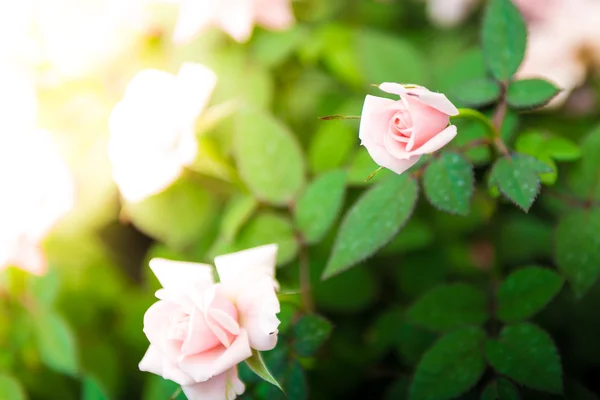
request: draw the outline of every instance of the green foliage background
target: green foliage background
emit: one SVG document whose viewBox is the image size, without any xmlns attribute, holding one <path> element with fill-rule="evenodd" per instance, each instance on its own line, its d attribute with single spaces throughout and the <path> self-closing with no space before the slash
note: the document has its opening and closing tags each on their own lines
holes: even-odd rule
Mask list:
<svg viewBox="0 0 600 400">
<path fill-rule="evenodd" d="M 353 398 L 412 399 L 597 399 L 600 358 L 600 284 L 600 109 L 577 115 L 569 109 L 529 113 L 556 93 L 552 84 L 541 81 L 508 83 L 520 63 L 525 44 L 519 14 L 507 0 L 496 0 L 465 24 L 444 32 L 428 24 L 421 1 L 303 0 L 294 3 L 298 24 L 286 33 L 256 29 L 251 42 L 241 45 L 215 31 L 182 48 L 172 48 L 168 29 L 148 38 L 133 57 L 113 67 L 126 77 L 147 66 L 176 71 L 182 61 L 202 62 L 217 71 L 219 82 L 211 104 L 237 99 L 242 105 L 220 122 L 199 128 L 200 157 L 170 189 L 139 204 L 122 204 L 103 171 L 109 168 L 86 157 L 70 160 L 86 182 L 82 192 L 90 194 L 44 244 L 51 270 L 39 279 L 12 268 L 0 274 L 0 399 L 123 399 L 168 400 L 178 386 L 137 369 L 148 343 L 142 332 L 142 317 L 159 285 L 146 267 L 151 256 L 210 263 L 215 255 L 272 242 L 280 244 L 277 276 L 282 285 L 281 337 L 277 348 L 262 355 L 290 400 Z M 318 115 L 359 115 L 365 94 L 382 95 L 369 85 L 386 81 L 416 83 L 444 93 L 459 106 L 472 106 L 491 116 L 499 99 L 509 106 L 499 135 L 513 155 L 509 160 L 486 140 L 486 126 L 471 119 L 457 119 L 458 137 L 438 157 L 428 158 L 400 178 L 384 170 L 367 183 L 366 179 L 377 167 L 359 145 L 357 120 L 319 121 Z M 284 395 L 242 367 L 247 399 L 284 399 Z M 97 139 L 91 136 L 75 144 L 91 155 Z M 97 94 L 101 101 L 114 104 L 120 92 Z M 56 115 L 64 115 L 65 100 L 56 99 Z M 309 285 L 313 290 L 308 297 L 299 293 Z M 73 91 L 90 87 L 83 81 Z M 590 86 L 600 87 L 595 75 Z"/>
</svg>

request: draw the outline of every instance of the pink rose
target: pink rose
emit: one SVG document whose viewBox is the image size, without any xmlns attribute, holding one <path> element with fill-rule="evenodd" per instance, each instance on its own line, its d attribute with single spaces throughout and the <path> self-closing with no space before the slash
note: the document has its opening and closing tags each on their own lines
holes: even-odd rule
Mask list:
<svg viewBox="0 0 600 400">
<path fill-rule="evenodd" d="M 189 399 L 216 400 L 224 399 L 231 400 L 244 391 L 244 386 L 237 376 L 237 364 L 252 356 L 252 349 L 264 351 L 273 349 L 276 345 L 279 321 L 275 315 L 281 310 L 275 290 L 274 274 L 277 246 L 272 244 L 214 258 L 220 283 L 213 282 L 212 267 L 207 265 L 158 259 L 151 260 L 150 266 L 163 287 L 155 294 L 160 300 L 150 307 L 144 318 L 144 331 L 150 342 L 150 346 L 139 366 L 141 370 L 155 373 L 180 384 Z"/>
<path fill-rule="evenodd" d="M 379 165 L 400 174 L 415 164 L 422 155 L 435 152 L 451 141 L 458 134 L 455 126 L 449 124 L 449 117 L 457 115 L 459 111 L 443 94 L 432 92 L 423 87 L 414 85 L 403 85 L 395 83 L 383 83 L 378 87 L 383 91 L 401 96 L 401 100 L 394 100 L 368 95 L 365 100 L 362 112 L 359 136 L 361 140 L 361 144 L 365 146 L 373 160 Z"/>
<path fill-rule="evenodd" d="M 214 72 L 201 64 L 193 63 L 184 63 L 176 76 L 164 71 L 149 69 L 138 72 L 128 85 L 123 99 L 114 107 L 109 120 L 110 136 L 108 144 L 108 153 L 112 166 L 113 177 L 125 200 L 129 202 L 138 202 L 161 192 L 171 185 L 196 158 L 198 149 L 195 128 L 196 120 L 205 110 L 217 81 L 217 77 Z"/>
<path fill-rule="evenodd" d="M 213 26 L 220 28 L 238 42 L 245 42 L 250 38 L 254 24 L 257 23 L 270 30 L 285 30 L 294 24 L 294 17 L 292 11 L 291 0 L 179 0 L 180 4 L 179 18 L 176 25 L 173 40 L 177 43 L 185 43 L 190 41 L 206 28 Z"/>
</svg>

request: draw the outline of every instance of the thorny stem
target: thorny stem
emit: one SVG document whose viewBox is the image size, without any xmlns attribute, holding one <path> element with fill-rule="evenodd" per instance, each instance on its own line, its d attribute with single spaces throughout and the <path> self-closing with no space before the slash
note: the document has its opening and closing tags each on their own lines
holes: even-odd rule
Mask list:
<svg viewBox="0 0 600 400">
<path fill-rule="evenodd" d="M 504 98 L 502 98 L 494 114 L 492 121 L 489 118 L 479 111 L 467 108 L 459 108 L 459 114 L 451 118 L 461 118 L 475 120 L 483 124 L 487 129 L 490 138 L 499 151 L 501 152 L 503 156 L 510 158 L 510 154 L 501 137 L 501 128 L 506 114 L 507 106 Z"/>
<path fill-rule="evenodd" d="M 498 104 L 492 120 L 492 123 L 495 128 L 495 135 L 494 142 L 499 151 L 507 158 L 510 159 L 510 154 L 507 148 L 502 139 L 501 134 L 502 125 L 503 125 L 506 114 L 507 108 L 507 104 L 505 99 L 505 95 L 503 94 Z"/>
<path fill-rule="evenodd" d="M 309 259 L 308 246 L 301 233 L 302 232 L 296 231 L 297 242 L 299 243 L 299 276 L 302 305 L 306 312 L 311 312 L 314 310 L 314 306 L 312 298 L 312 293 L 310 271 L 310 263 Z M 295 205 L 292 201 L 288 206 L 289 211 L 293 216 Z"/>
<path fill-rule="evenodd" d="M 458 108 L 459 114 L 451 118 L 456 119 L 468 119 L 477 121 L 483 124 L 487 129 L 488 133 L 491 138 L 494 138 L 499 135 L 497 134 L 495 125 L 489 120 L 489 118 L 482 113 L 476 110 L 468 108 Z"/>
</svg>

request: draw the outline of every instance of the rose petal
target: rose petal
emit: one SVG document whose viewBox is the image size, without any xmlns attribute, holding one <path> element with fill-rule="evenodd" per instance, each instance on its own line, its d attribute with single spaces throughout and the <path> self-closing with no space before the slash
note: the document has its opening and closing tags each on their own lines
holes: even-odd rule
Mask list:
<svg viewBox="0 0 600 400">
<path fill-rule="evenodd" d="M 175 95 L 179 102 L 179 112 L 183 120 L 189 120 L 192 124 L 208 103 L 217 82 L 217 76 L 212 70 L 200 64 L 187 62 L 182 65 L 176 78 Z"/>
<path fill-rule="evenodd" d="M 229 348 L 219 347 L 212 350 L 183 358 L 179 361 L 179 365 L 183 371 L 187 373 L 193 378 L 195 382 L 203 382 L 224 372 L 250 357 L 253 354 L 249 344 L 248 335 L 246 331 L 242 329 L 236 339 Z"/>
<path fill-rule="evenodd" d="M 359 137 L 362 143 L 370 145 L 373 144 L 383 145 L 384 141 L 383 137 L 388 130 L 390 122 L 394 113 L 404 107 L 396 101 L 390 99 L 367 95 L 364 102 L 362 110 L 359 131 Z"/>
<path fill-rule="evenodd" d="M 232 334 L 237 335 L 239 334 L 240 328 L 238 322 L 233 318 L 226 312 L 222 310 L 218 309 L 211 309 L 209 312 L 210 317 L 211 317 L 216 321 L 226 330 Z"/>
<path fill-rule="evenodd" d="M 223 31 L 229 34 L 234 39 L 239 42 L 246 42 L 250 37 L 253 29 L 254 21 L 254 9 L 255 5 L 251 1 L 245 0 L 234 0 L 224 1 L 220 0 L 219 3 L 218 19 L 217 23 Z M 199 0 L 191 0 L 195 1 Z"/>
<path fill-rule="evenodd" d="M 430 154 L 440 149 L 450 142 L 457 134 L 457 129 L 455 125 L 451 125 L 430 140 L 422 146 L 414 151 L 410 152 L 411 155 L 420 156 L 426 154 Z"/>
<path fill-rule="evenodd" d="M 452 116 L 458 115 L 458 110 L 451 101 L 450 102 L 444 94 L 430 91 L 422 86 L 416 85 L 410 85 L 415 87 L 407 88 L 403 85 L 396 83 L 386 82 L 379 85 L 379 88 L 385 92 L 398 95 L 402 97 L 413 95 L 425 104 L 446 114 Z"/>
<path fill-rule="evenodd" d="M 420 158 L 421 157 L 412 155 L 407 159 L 403 159 L 395 158 L 383 145 L 376 145 L 365 146 L 373 160 L 379 165 L 385 168 L 389 169 L 398 174 L 401 174 L 417 163 Z"/>
<path fill-rule="evenodd" d="M 292 9 L 291 1 L 285 0 L 264 0 L 256 5 L 256 21 L 260 24 L 269 29 L 276 30 L 281 30 L 289 28 L 295 21 Z"/>
<path fill-rule="evenodd" d="M 188 400 L 232 400 L 244 393 L 245 389 L 243 382 L 239 379 L 236 366 L 227 371 L 204 382 L 193 385 L 183 386 L 182 388 Z"/>
<path fill-rule="evenodd" d="M 395 137 L 391 134 L 387 134 L 384 138 L 384 145 L 386 150 L 390 153 L 392 157 L 402 160 L 407 160 L 411 157 L 410 153 L 406 151 L 407 143 L 401 141 L 395 140 Z M 410 143 L 412 137 L 406 142 Z"/>
<path fill-rule="evenodd" d="M 419 90 L 418 96 L 418 100 L 431 107 L 447 115 L 451 116 L 455 116 L 459 114 L 458 109 L 454 105 L 444 94 L 440 93 L 432 92 L 426 89 L 422 90 Z"/>
<path fill-rule="evenodd" d="M 379 85 L 379 89 L 383 91 L 391 94 L 395 94 L 402 97 L 402 96 L 406 95 L 407 90 L 404 85 L 392 82 L 385 82 Z"/>
<path fill-rule="evenodd" d="M 264 279 L 259 282 L 247 287 L 243 293 L 238 297 L 237 305 L 240 316 L 240 321 L 243 321 L 243 328 L 247 330 L 251 347 L 260 351 L 267 351 L 273 349 L 277 342 L 277 329 L 280 323 L 277 315 L 280 311 L 280 305 L 276 294 L 268 279 Z"/>
<path fill-rule="evenodd" d="M 195 307 L 190 317 L 190 319 L 187 334 L 181 348 L 181 354 L 187 356 L 203 352 L 212 349 L 222 344 L 219 337 L 215 334 L 202 311 L 196 308 Z"/>
<path fill-rule="evenodd" d="M 151 305 L 144 315 L 143 322 L 143 331 L 151 343 L 157 344 L 166 338 L 166 327 L 168 326 L 168 322 L 171 318 L 171 315 L 179 311 L 180 309 L 177 305 L 168 301 L 159 301 Z"/>
<path fill-rule="evenodd" d="M 194 383 L 192 378 L 166 359 L 157 346 L 150 345 L 142 360 L 139 362 L 139 370 L 153 373 L 163 377 L 165 379 L 171 380 L 181 385 L 188 385 Z"/>
<path fill-rule="evenodd" d="M 235 305 L 229 301 L 224 291 L 219 289 L 223 287 L 220 284 L 214 287 L 214 295 L 211 300 L 207 302 L 207 306 L 205 312 L 207 322 L 212 332 L 225 347 L 229 347 L 231 343 L 239 333 L 240 329 L 238 323 L 238 312 Z"/>
<path fill-rule="evenodd" d="M 276 244 L 269 244 L 225 255 L 215 257 L 215 263 L 221 283 L 227 292 L 231 294 L 236 294 L 240 292 L 243 287 L 258 279 L 267 276 L 274 280 L 276 261 L 276 257 L 278 248 Z"/>
<path fill-rule="evenodd" d="M 162 370 L 163 372 L 162 363 L 163 357 L 159 349 L 155 346 L 151 344 L 139 364 L 139 370 L 149 372 L 162 376 Z"/>
<path fill-rule="evenodd" d="M 181 2 L 178 19 L 174 31 L 173 38 L 173 42 L 177 44 L 184 44 L 189 42 L 195 38 L 197 34 L 209 26 L 215 17 L 218 6 L 218 2 L 210 1 L 187 0 Z"/>
<path fill-rule="evenodd" d="M 184 291 L 195 285 L 209 286 L 213 284 L 212 273 L 212 267 L 205 264 L 169 260 L 160 258 L 154 258 L 149 262 L 150 267 L 164 289 L 176 292 Z"/>
<path fill-rule="evenodd" d="M 406 95 L 406 99 L 409 105 L 409 110 L 413 123 L 413 132 L 406 146 L 406 152 L 420 147 L 447 127 L 449 122 L 449 116 L 423 103 L 414 97 Z"/>
<path fill-rule="evenodd" d="M 14 259 L 13 263 L 23 270 L 35 275 L 41 275 L 45 273 L 47 269 L 47 263 L 43 252 L 36 243 L 32 243 L 27 241 L 21 241 L 18 248 L 16 249 L 16 253 L 13 257 Z"/>
</svg>

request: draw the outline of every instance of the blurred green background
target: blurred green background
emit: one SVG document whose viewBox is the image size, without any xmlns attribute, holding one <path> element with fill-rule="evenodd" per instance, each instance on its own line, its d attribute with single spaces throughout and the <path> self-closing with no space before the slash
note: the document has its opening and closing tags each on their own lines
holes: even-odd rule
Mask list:
<svg viewBox="0 0 600 400">
<path fill-rule="evenodd" d="M 159 286 L 146 265 L 152 256 L 211 263 L 215 255 L 272 242 L 280 244 L 278 276 L 282 289 L 282 321 L 280 344 L 264 357 L 285 388 L 289 399 L 404 399 L 415 365 L 439 334 L 412 323 L 405 312 L 418 297 L 439 284 L 462 281 L 487 289 L 490 272 L 504 276 L 515 268 L 530 265 L 554 266 L 553 253 L 556 221 L 570 205 L 559 194 L 577 192 L 576 174 L 583 161 L 558 163 L 558 176 L 548 177 L 541 197 L 528 215 L 490 194 L 485 184 L 477 184 L 469 216 L 450 215 L 436 210 L 422 197 L 412 218 L 389 245 L 364 263 L 326 281 L 320 279 L 336 235 L 338 222 L 311 245 L 298 242 L 293 210 L 295 201 L 315 178 L 341 170 L 343 211 L 348 209 L 367 186 L 390 175 L 385 170 L 368 183 L 363 180 L 377 168 L 358 141 L 358 121 L 321 121 L 316 117 L 335 114 L 359 115 L 365 94 L 378 94 L 370 85 L 386 81 L 416 83 L 445 94 L 461 107 L 461 83 L 486 74 L 479 42 L 480 8 L 455 27 L 442 29 L 428 20 L 425 2 L 406 0 L 300 0 L 293 2 L 297 25 L 281 33 L 256 27 L 249 43 L 238 44 L 217 30 L 209 30 L 188 45 L 174 46 L 170 38 L 177 12 L 163 4 L 122 55 L 96 65 L 80 77 L 55 77 L 52 64 L 39 64 L 35 67 L 40 125 L 51 131 L 76 180 L 76 204 L 44 240 L 42 247 L 48 263 L 47 274 L 37 277 L 11 266 L 0 272 L 0 399 L 125 399 L 168 400 L 177 385 L 137 369 L 148 343 L 142 331 L 143 316 Z M 255 114 L 236 111 L 199 133 L 199 153 L 196 162 L 167 190 L 140 203 L 124 204 L 113 181 L 106 149 L 109 113 L 133 75 L 144 68 L 157 68 L 176 73 L 182 62 L 199 62 L 216 71 L 219 80 L 210 104 L 216 106 L 234 98 L 255 107 Z M 576 301 L 568 285 L 534 321 L 550 332 L 560 352 L 569 399 L 596 399 L 600 369 L 600 287 L 596 283 L 582 299 Z M 542 112 L 507 115 L 502 136 L 513 149 L 525 132 L 556 135 L 578 144 L 587 138 L 587 161 L 600 153 L 598 135 L 600 80 L 593 71 L 583 87 L 575 91 L 563 106 Z M 305 334 L 297 325 L 305 311 L 300 300 L 299 251 L 308 254 L 315 309 L 332 323 L 331 336 L 318 351 L 303 355 L 296 344 Z M 283 396 L 244 370 L 240 371 L 248 389 L 242 398 L 277 399 Z M 493 153 L 487 146 L 472 148 L 466 155 L 475 165 L 477 182 L 483 181 Z M 458 136 L 450 146 L 460 146 L 485 136 L 483 129 L 472 122 L 460 122 Z M 265 142 L 282 136 L 274 157 L 265 157 Z M 247 187 L 248 176 L 263 183 L 263 197 Z M 565 398 L 524 390 L 523 398 Z M 481 386 L 461 398 L 479 398 Z"/>
</svg>

